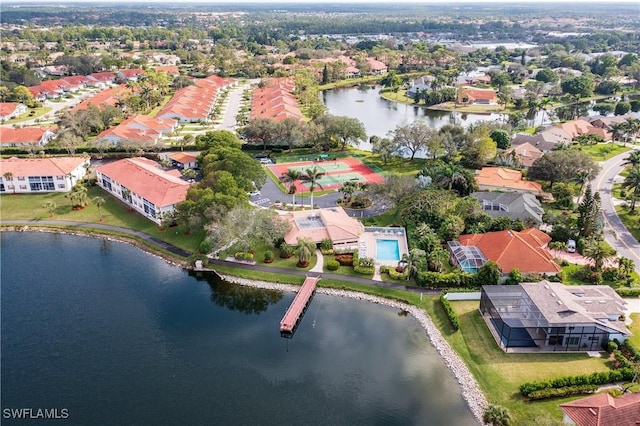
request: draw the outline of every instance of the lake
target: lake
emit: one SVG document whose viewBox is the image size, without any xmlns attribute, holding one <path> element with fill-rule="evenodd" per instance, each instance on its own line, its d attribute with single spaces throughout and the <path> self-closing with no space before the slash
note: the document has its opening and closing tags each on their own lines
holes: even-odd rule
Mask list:
<svg viewBox="0 0 640 426">
<path fill-rule="evenodd" d="M 1 280 L 2 408 L 67 409 L 70 424 L 185 424 L 421 425 L 476 425 L 458 385 L 415 319 L 392 308 L 355 300 L 316 295 L 293 339 L 282 339 L 279 334 L 279 322 L 295 294 L 287 292 L 270 291 L 238 286 L 205 276 L 197 276 L 131 246 L 112 241 L 60 234 L 1 232 Z"/>
</svg>

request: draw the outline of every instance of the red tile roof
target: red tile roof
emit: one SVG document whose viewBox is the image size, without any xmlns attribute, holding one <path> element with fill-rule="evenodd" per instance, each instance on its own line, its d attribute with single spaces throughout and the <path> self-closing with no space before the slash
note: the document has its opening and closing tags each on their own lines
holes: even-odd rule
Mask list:
<svg viewBox="0 0 640 426">
<path fill-rule="evenodd" d="M 526 141 L 525 143 L 512 147 L 504 152 L 505 156 L 511 154 L 511 152 L 515 152 L 515 154 L 519 159 L 523 167 L 529 167 L 539 158 L 543 156 L 543 152 L 533 145 Z"/>
<path fill-rule="evenodd" d="M 273 79 L 266 81 L 264 87 L 254 90 L 252 97 L 252 101 L 251 118 L 270 118 L 279 121 L 288 118 L 303 119 L 297 100 L 293 94 L 295 85 L 291 79 Z"/>
<path fill-rule="evenodd" d="M 285 241 L 289 244 L 296 245 L 298 238 L 306 237 L 318 243 L 327 238 L 331 239 L 334 243 L 349 242 L 357 241 L 364 230 L 361 224 L 355 219 L 351 217 L 340 207 L 291 212 L 282 217 L 291 223 L 292 227 L 285 237 Z M 317 217 L 321 219 L 317 222 L 323 226 L 313 227 L 308 227 L 300 226 L 298 221 L 303 221 L 310 217 Z"/>
<path fill-rule="evenodd" d="M 128 92 L 128 91 L 124 85 L 121 85 L 116 87 L 104 90 L 99 92 L 87 99 L 82 102 L 73 108 L 74 111 L 79 110 L 86 109 L 90 103 L 99 107 L 103 105 L 108 105 L 115 106 L 119 102 L 119 98 L 124 96 L 122 95 Z"/>
<path fill-rule="evenodd" d="M 503 273 L 507 273 L 516 268 L 523 273 L 550 273 L 554 274 L 560 272 L 561 268 L 553 262 L 551 254 L 544 248 L 551 239 L 547 234 L 536 229 L 529 229 L 521 232 L 513 231 L 501 231 L 482 234 L 471 234 L 459 236 L 459 241 L 462 246 L 477 246 L 486 258 L 495 262 L 501 267 Z"/>
<path fill-rule="evenodd" d="M 511 189 L 517 191 L 531 192 L 537 194 L 542 193 L 542 186 L 538 183 L 530 181 L 526 181 L 522 180 L 522 174 L 520 171 L 508 169 L 500 167 L 484 167 L 476 176 L 476 180 L 479 186 L 481 187 L 501 189 Z"/>
<path fill-rule="evenodd" d="M 481 100 L 494 101 L 497 99 L 497 95 L 495 91 L 491 90 L 471 89 L 465 89 L 463 92 L 463 97 L 467 97 L 473 100 Z"/>
<path fill-rule="evenodd" d="M 197 160 L 197 156 L 194 155 L 181 152 L 177 152 L 179 153 L 174 153 L 169 155 L 168 157 L 173 160 L 177 162 L 179 162 L 183 164 L 195 162 Z"/>
<path fill-rule="evenodd" d="M 0 168 L 3 174 L 8 172 L 12 173 L 14 179 L 17 177 L 40 176 L 64 176 L 71 172 L 86 162 L 87 160 L 81 157 L 63 157 L 41 158 L 17 158 L 13 158 L 0 160 Z"/>
<path fill-rule="evenodd" d="M 18 103 L 10 102 L 0 102 L 0 117 L 5 117 L 11 115 L 15 111 L 19 104 Z"/>
<path fill-rule="evenodd" d="M 184 201 L 190 185 L 178 177 L 161 170 L 156 162 L 140 157 L 123 159 L 101 166 L 97 167 L 97 171 L 103 175 L 107 176 L 112 180 L 127 187 L 131 192 L 151 202 L 160 208 L 168 206 Z"/>
<path fill-rule="evenodd" d="M 23 144 L 31 144 L 40 143 L 45 132 L 50 131 L 54 131 L 54 128 L 43 127 L 45 128 L 36 127 L 12 128 L 6 127 L 0 127 L 0 144 L 4 145 Z"/>
<path fill-rule="evenodd" d="M 616 398 L 607 393 L 602 393 L 560 405 L 563 412 L 578 426 L 636 426 L 640 424 L 640 393 L 625 394 Z"/>
</svg>

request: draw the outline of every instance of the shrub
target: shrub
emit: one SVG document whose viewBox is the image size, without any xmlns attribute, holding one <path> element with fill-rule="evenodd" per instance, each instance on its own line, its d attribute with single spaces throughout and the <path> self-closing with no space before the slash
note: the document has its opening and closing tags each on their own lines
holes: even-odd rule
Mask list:
<svg viewBox="0 0 640 426">
<path fill-rule="evenodd" d="M 448 317 L 449 321 L 456 332 L 459 330 L 460 325 L 458 317 L 446 296 L 446 292 L 441 292 L 440 297 L 440 301 L 443 308 Z"/>
<path fill-rule="evenodd" d="M 205 254 L 209 253 L 211 251 L 211 247 L 208 241 L 204 240 L 200 243 L 199 248 L 200 253 Z"/>
<path fill-rule="evenodd" d="M 279 249 L 281 258 L 287 259 L 293 256 L 294 254 L 294 248 L 290 245 L 286 243 L 282 243 Z"/>
<path fill-rule="evenodd" d="M 359 266 L 365 267 L 374 266 L 375 266 L 375 260 L 372 258 L 360 258 L 358 262 Z"/>
<path fill-rule="evenodd" d="M 582 385 L 578 386 L 570 386 L 559 388 L 549 388 L 536 391 L 532 392 L 528 397 L 533 400 L 537 400 L 549 398 L 562 397 L 572 395 L 577 395 L 595 392 L 599 387 L 596 385 Z"/>
<path fill-rule="evenodd" d="M 633 369 L 627 367 L 613 370 L 593 373 L 588 375 L 566 376 L 560 377 L 550 381 L 540 381 L 524 383 L 519 388 L 521 394 L 526 397 L 530 397 L 531 393 L 548 389 L 557 389 L 570 386 L 597 385 L 601 385 L 613 382 L 631 380 L 634 376 Z"/>
<path fill-rule="evenodd" d="M 331 259 L 326 262 L 326 264 L 327 270 L 331 271 L 335 271 L 339 269 L 340 265 L 340 264 L 337 260 L 333 259 Z"/>
<path fill-rule="evenodd" d="M 374 261 L 369 262 L 370 258 L 364 258 L 360 261 L 358 258 L 358 252 L 356 252 L 352 255 L 353 257 L 353 268 L 356 273 L 369 276 L 373 276 L 375 270 Z M 360 263 L 362 260 L 363 264 Z M 371 265 L 368 264 L 371 263 Z"/>
<path fill-rule="evenodd" d="M 333 246 L 331 239 L 327 238 L 325 238 L 321 240 L 320 244 L 320 248 L 324 250 L 331 250 Z"/>
<path fill-rule="evenodd" d="M 264 263 L 269 263 L 273 262 L 273 252 L 269 250 L 264 252 L 263 259 Z"/>
<path fill-rule="evenodd" d="M 627 288 L 621 288 L 614 290 L 622 297 L 640 297 L 640 288 L 629 289 Z"/>
<path fill-rule="evenodd" d="M 335 256 L 335 260 L 336 260 L 343 266 L 353 266 L 353 255 L 351 254 L 341 254 Z"/>
<path fill-rule="evenodd" d="M 618 345 L 615 341 L 611 340 L 607 342 L 607 351 L 610 353 L 614 352 L 614 351 L 618 350 Z"/>
<path fill-rule="evenodd" d="M 441 273 L 426 271 L 418 271 L 415 278 L 418 286 L 430 288 L 450 288 L 473 287 L 475 286 L 474 274 L 458 271 L 447 273 Z"/>
</svg>

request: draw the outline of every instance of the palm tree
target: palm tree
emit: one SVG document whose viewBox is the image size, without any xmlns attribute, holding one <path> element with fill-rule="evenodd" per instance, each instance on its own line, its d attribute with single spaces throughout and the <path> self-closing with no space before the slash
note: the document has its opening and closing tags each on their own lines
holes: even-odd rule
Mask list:
<svg viewBox="0 0 640 426">
<path fill-rule="evenodd" d="M 583 189 L 585 184 L 590 180 L 591 176 L 590 172 L 585 170 L 581 170 L 576 174 L 576 178 L 574 180 L 579 183 L 580 187 L 579 188 L 579 192 L 577 202 L 577 204 L 580 204 L 580 199 L 582 195 Z"/>
<path fill-rule="evenodd" d="M 426 254 L 424 250 L 418 249 L 411 249 L 408 254 L 403 254 L 401 261 L 398 263 L 404 264 L 404 271 L 406 271 L 406 279 L 410 280 L 414 273 L 418 271 L 417 263 L 419 259 L 425 257 Z"/>
<path fill-rule="evenodd" d="M 492 426 L 511 426 L 511 418 L 508 410 L 504 407 L 496 405 L 489 404 L 484 413 L 483 418 L 483 422 Z"/>
<path fill-rule="evenodd" d="M 428 256 L 428 262 L 431 270 L 438 272 L 442 272 L 444 265 L 449 258 L 449 252 L 441 247 L 436 247 Z"/>
<path fill-rule="evenodd" d="M 306 267 L 309 263 L 309 261 L 315 250 L 316 246 L 314 242 L 310 239 L 306 237 L 297 239 L 297 250 L 296 248 L 298 259 L 298 266 L 302 267 Z"/>
<path fill-rule="evenodd" d="M 627 125 L 625 121 L 620 123 L 616 123 L 611 126 L 612 134 L 612 143 L 616 141 L 621 136 L 626 133 L 627 129 Z"/>
<path fill-rule="evenodd" d="M 314 205 L 313 200 L 313 195 L 316 185 L 322 189 L 323 189 L 322 185 L 318 182 L 320 178 L 327 173 L 317 170 L 319 169 L 315 165 L 313 169 L 307 169 L 304 174 L 300 174 L 300 179 L 305 182 L 309 182 L 309 188 L 311 196 L 311 209 Z"/>
<path fill-rule="evenodd" d="M 623 257 L 619 257 L 618 260 L 618 268 L 621 275 L 625 278 L 629 278 L 631 275 L 634 269 L 634 264 L 633 260 Z"/>
<path fill-rule="evenodd" d="M 13 173 L 11 172 L 5 172 L 3 175 L 4 179 L 9 182 L 12 182 L 13 180 Z M 15 185 L 12 185 L 12 189 L 14 194 L 15 194 Z"/>
<path fill-rule="evenodd" d="M 640 197 L 640 163 L 631 168 L 628 174 L 622 184 L 622 187 L 626 190 L 631 201 L 631 212 L 635 211 L 636 202 Z"/>
<path fill-rule="evenodd" d="M 102 219 L 101 208 L 102 206 L 106 201 L 103 197 L 97 196 L 93 198 L 93 202 L 96 206 L 98 208 L 99 216 L 99 221 L 102 222 L 103 218 Z"/>
<path fill-rule="evenodd" d="M 587 243 L 584 249 L 583 256 L 593 261 L 594 266 L 594 270 L 600 271 L 606 261 L 614 257 L 616 253 L 613 248 L 603 241 L 593 240 Z"/>
<path fill-rule="evenodd" d="M 281 174 L 280 181 L 288 184 L 289 186 L 288 190 L 292 197 L 292 204 L 295 205 L 295 193 L 297 189 L 294 182 L 301 178 L 301 172 L 297 169 L 290 168 L 285 172 Z"/>
<path fill-rule="evenodd" d="M 639 164 L 640 164 L 640 151 L 636 150 L 635 150 L 631 152 L 629 156 L 624 159 L 623 165 L 630 165 L 633 167 Z"/>
</svg>

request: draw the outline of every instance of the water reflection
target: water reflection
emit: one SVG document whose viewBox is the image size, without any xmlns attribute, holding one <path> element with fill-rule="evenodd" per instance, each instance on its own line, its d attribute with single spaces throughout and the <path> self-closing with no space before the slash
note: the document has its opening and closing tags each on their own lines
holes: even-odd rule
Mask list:
<svg viewBox="0 0 640 426">
<path fill-rule="evenodd" d="M 215 273 L 190 271 L 189 275 L 200 281 L 206 281 L 209 285 L 211 289 L 211 294 L 210 299 L 215 305 L 228 308 L 229 310 L 241 312 L 248 315 L 253 314 L 259 314 L 266 311 L 271 304 L 276 304 L 283 298 L 283 291 L 261 289 L 234 284 L 219 278 Z"/>
</svg>

